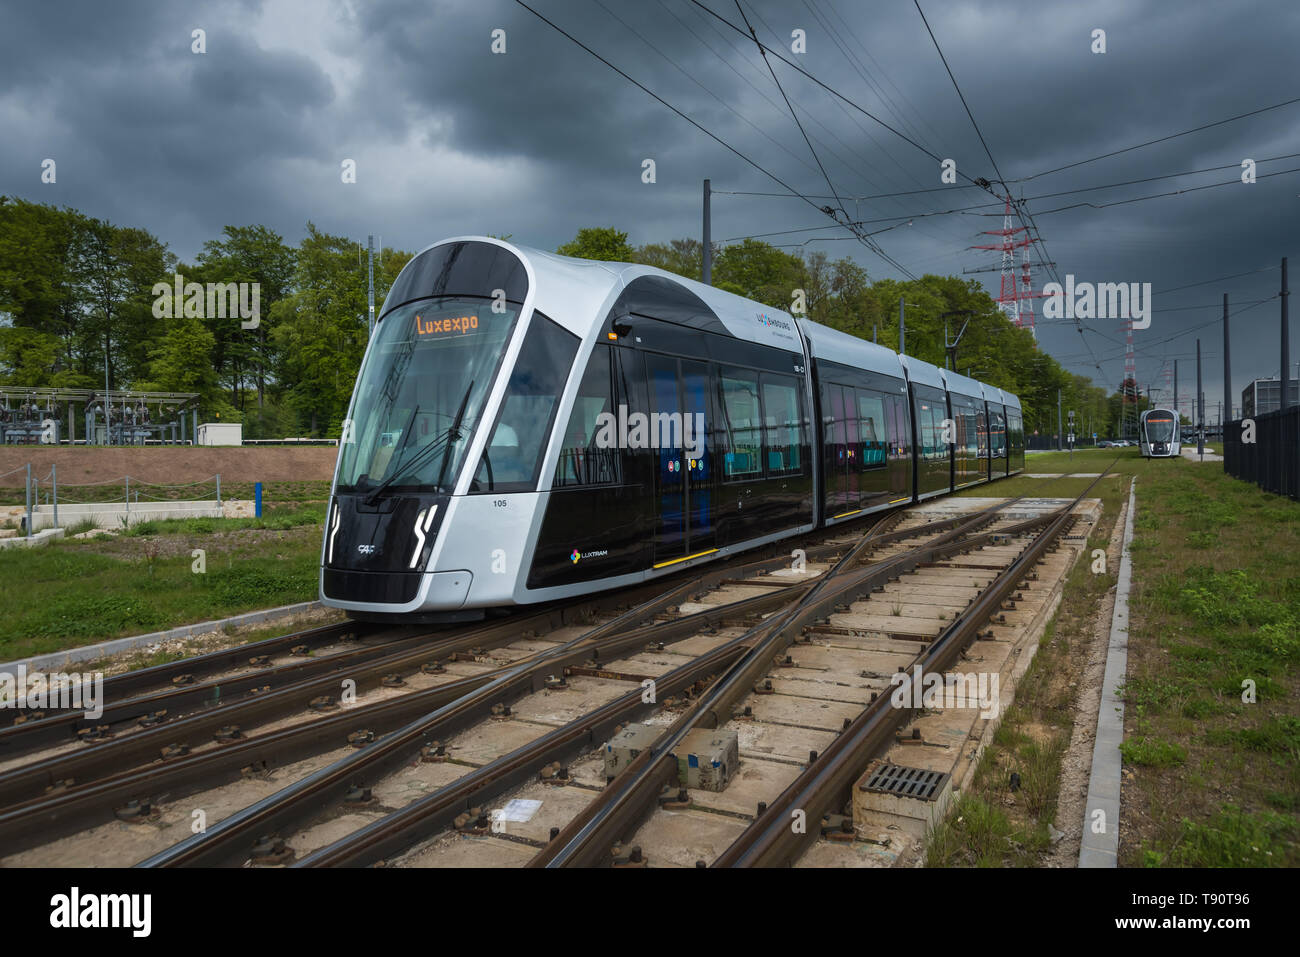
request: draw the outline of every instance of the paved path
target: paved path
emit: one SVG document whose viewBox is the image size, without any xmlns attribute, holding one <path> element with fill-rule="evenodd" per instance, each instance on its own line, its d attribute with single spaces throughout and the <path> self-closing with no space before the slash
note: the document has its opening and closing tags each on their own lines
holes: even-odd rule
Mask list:
<svg viewBox="0 0 1300 957">
<path fill-rule="evenodd" d="M 1132 577 L 1130 548 L 1134 533 L 1135 478 L 1130 484 L 1117 588 L 1098 715 L 1079 861 L 1080 868 L 1115 868 L 1118 863 L 1121 773 L 1121 754 L 1118 748 L 1123 740 L 1124 701 L 1118 690 L 1125 680 L 1128 645 L 1128 600 Z"/>
</svg>

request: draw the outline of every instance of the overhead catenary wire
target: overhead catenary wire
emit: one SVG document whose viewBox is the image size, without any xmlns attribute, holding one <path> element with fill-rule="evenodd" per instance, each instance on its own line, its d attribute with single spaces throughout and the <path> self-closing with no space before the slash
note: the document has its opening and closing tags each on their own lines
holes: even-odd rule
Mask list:
<svg viewBox="0 0 1300 957">
<path fill-rule="evenodd" d="M 1296 97 L 1268 106 L 1179 132 L 1102 154 L 1020 178 L 1014 182 L 1025 182 L 1036 178 L 1122 154 L 1222 125 L 1300 102 L 1300 97 Z"/>
<path fill-rule="evenodd" d="M 1237 178 L 1228 181 L 1185 188 L 1100 204 L 1085 202 L 1040 211 L 1038 215 L 1046 215 L 1078 208 L 1102 209 L 1173 196 L 1227 186 L 1241 185 L 1241 180 Z M 1300 167 L 1256 175 L 1257 180 L 1300 172 Z"/>
<path fill-rule="evenodd" d="M 763 60 L 795 123 L 804 139 L 836 202 L 836 209 L 830 214 L 839 223 L 839 213 L 843 214 L 845 225 L 850 221 L 850 217 L 808 135 L 781 83 L 739 0 L 733 0 L 750 35 L 758 47 Z M 878 256 L 911 279 L 916 278 L 912 273 L 885 252 L 881 246 L 870 239 L 868 234 L 862 232 L 855 226 L 847 226 L 862 243 Z"/>
<path fill-rule="evenodd" d="M 871 128 L 863 123 L 857 113 L 848 109 L 840 99 L 831 95 L 826 91 L 821 91 L 826 93 L 828 99 L 862 134 L 872 146 L 876 148 L 888 163 L 897 168 L 899 174 L 917 185 L 923 185 L 914 163 L 903 163 L 894 154 L 887 143 L 881 142 Z M 777 47 L 782 47 L 783 36 L 764 19 L 760 11 L 751 7 L 751 12 L 755 19 L 765 28 Z M 864 156 L 859 160 L 888 183 L 894 176 L 883 162 L 879 168 L 868 162 Z M 937 241 L 942 241 L 942 236 L 927 229 L 922 223 L 918 223 L 919 231 L 928 234 Z M 873 185 L 871 192 L 882 191 Z M 865 180 L 867 175 L 859 173 Z M 919 141 L 919 136 L 913 136 Z"/>
<path fill-rule="evenodd" d="M 756 41 L 765 51 L 783 62 L 837 98 L 932 158 L 937 162 L 941 162 L 942 158 L 909 136 L 883 120 L 783 55 L 780 51 Z M 693 4 L 737 33 L 746 35 L 745 29 L 731 22 L 699 0 L 689 0 Z M 957 175 L 991 192 L 991 184 L 983 184 L 963 172 L 958 171 Z"/>
<path fill-rule="evenodd" d="M 688 115 L 635 79 L 601 55 L 522 0 L 514 1 L 570 41 L 594 57 L 647 94 L 756 170 L 821 212 L 822 208 L 777 176 L 725 141 Z"/>
<path fill-rule="evenodd" d="M 1138 183 L 1215 171 L 1232 167 L 1219 166 L 1186 171 L 1109 184 L 1098 184 L 1093 186 L 1024 198 L 1015 202 L 1024 203 L 1051 197 L 1076 193 L 1115 188 Z M 870 220 L 855 220 L 859 224 L 867 224 L 902 219 L 915 219 L 956 214 L 968 214 L 995 206 L 1002 206 L 1001 202 L 977 204 L 970 206 L 947 209 L 913 213 Z M 770 192 L 732 191 L 711 189 L 713 195 L 748 195 L 778 198 L 788 198 L 791 194 Z M 738 238 L 758 238 L 762 236 L 808 231 L 834 227 L 828 226 L 819 226 L 815 227 L 802 227 Z M 1149 198 L 1157 198 L 1161 196 L 1170 196 L 1205 188 L 1201 186 L 1163 193 Z M 1271 162 L 1294 157 L 1300 154 L 1290 154 L 1259 160 L 1259 163 Z M 881 197 L 875 196 L 866 196 L 862 197 L 845 197 L 846 200 L 863 200 Z M 947 186 L 938 191 L 970 188 L 969 186 L 959 187 Z M 832 198 L 815 194 L 808 194 L 808 198 L 815 199 Z M 1208 185 L 1230 185 L 1238 181 L 1234 180 L 1226 183 Z M 1124 202 L 1139 201 L 1142 197 L 1122 201 Z M 1002 215 L 1000 212 L 980 215 Z M 1263 176 L 1277 175 L 1275 172 Z M 1277 265 L 1265 268 L 1278 268 Z M 924 189 L 913 192 L 924 192 Z"/>
</svg>

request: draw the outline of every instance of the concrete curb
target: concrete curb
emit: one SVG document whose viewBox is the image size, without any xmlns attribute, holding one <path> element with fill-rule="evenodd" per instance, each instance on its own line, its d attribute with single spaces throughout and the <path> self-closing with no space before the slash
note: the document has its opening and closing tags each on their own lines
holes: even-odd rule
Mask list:
<svg viewBox="0 0 1300 957">
<path fill-rule="evenodd" d="M 1135 495 L 1136 477 L 1130 485 L 1117 587 L 1096 729 L 1079 858 L 1080 868 L 1114 868 L 1118 866 L 1121 773 L 1122 763 L 1119 747 L 1124 737 L 1124 702 L 1118 691 L 1126 676 L 1129 620 L 1128 601 L 1132 580 L 1130 548 L 1134 533 Z M 1094 832 L 1094 816 L 1099 810 L 1105 815 L 1103 833 Z"/>
<path fill-rule="evenodd" d="M 64 528 L 47 528 L 40 531 L 35 531 L 31 537 L 21 535 L 9 538 L 0 539 L 0 548 L 15 547 L 33 547 L 48 544 L 51 540 L 63 538 L 65 533 Z"/>
<path fill-rule="evenodd" d="M 28 672 L 58 669 L 76 663 L 97 660 L 125 652 L 161 644 L 162 642 L 229 628 L 258 624 L 277 618 L 316 610 L 324 606 L 318 601 L 311 601 L 233 616 L 229 618 L 176 627 L 169 630 L 128 637 L 36 656 L 12 662 L 0 663 L 0 672 L 15 673 L 20 666 L 24 666 Z"/>
</svg>

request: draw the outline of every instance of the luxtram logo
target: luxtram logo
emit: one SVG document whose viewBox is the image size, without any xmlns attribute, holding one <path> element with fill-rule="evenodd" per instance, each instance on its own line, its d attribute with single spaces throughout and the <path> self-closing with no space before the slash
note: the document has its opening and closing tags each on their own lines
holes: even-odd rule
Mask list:
<svg viewBox="0 0 1300 957">
<path fill-rule="evenodd" d="M 783 320 L 773 318 L 764 313 L 759 313 L 756 317 L 759 324 L 767 327 L 780 329 L 788 332 L 792 331 L 789 323 Z"/>
<path fill-rule="evenodd" d="M 606 557 L 609 551 L 605 549 L 589 551 L 581 554 L 576 548 L 570 554 L 570 561 L 575 564 L 581 559 L 588 559 Z"/>
<path fill-rule="evenodd" d="M 574 549 L 571 554 L 570 557 L 571 562 L 575 564 L 580 560 L 581 556 L 578 550 Z"/>
</svg>

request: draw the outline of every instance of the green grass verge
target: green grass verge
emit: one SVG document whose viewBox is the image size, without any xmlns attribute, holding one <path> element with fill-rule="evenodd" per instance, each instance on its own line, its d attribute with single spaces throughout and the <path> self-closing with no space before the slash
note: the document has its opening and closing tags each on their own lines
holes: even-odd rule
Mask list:
<svg viewBox="0 0 1300 957">
<path fill-rule="evenodd" d="M 1127 680 L 1121 865 L 1126 866 L 1295 866 L 1300 863 L 1300 523 L 1300 506 L 1225 475 L 1219 463 L 1142 459 L 1136 448 L 1032 455 L 1026 472 L 1097 472 L 1114 460 L 1122 478 L 1104 479 L 1099 487 L 1108 513 L 1117 499 L 1126 495 L 1129 475 L 1138 476 Z M 1043 804 L 1048 813 L 1032 811 L 1028 767 L 1040 777 L 1049 756 L 1071 707 L 1050 675 L 1070 666 L 1058 645 L 1072 641 L 1070 617 L 1101 598 L 1102 576 L 1080 577 L 1081 562 L 1067 581 L 1062 605 L 967 793 L 933 837 L 927 862 L 939 865 L 1035 864 L 1041 857 L 1042 840 L 1055 805 Z M 963 494 L 1074 496 L 1087 480 L 1018 478 Z M 1022 791 L 1011 795 L 1006 779 L 1013 769 L 1021 774 Z"/>
<path fill-rule="evenodd" d="M 0 604 L 6 611 L 0 619 L 0 661 L 276 606 L 316 599 L 323 510 L 322 506 L 284 510 L 259 519 L 184 519 L 142 523 L 120 535 L 83 540 L 61 540 L 42 547 L 0 550 Z M 193 549 L 204 549 L 206 570 L 201 574 L 193 571 Z"/>
</svg>

